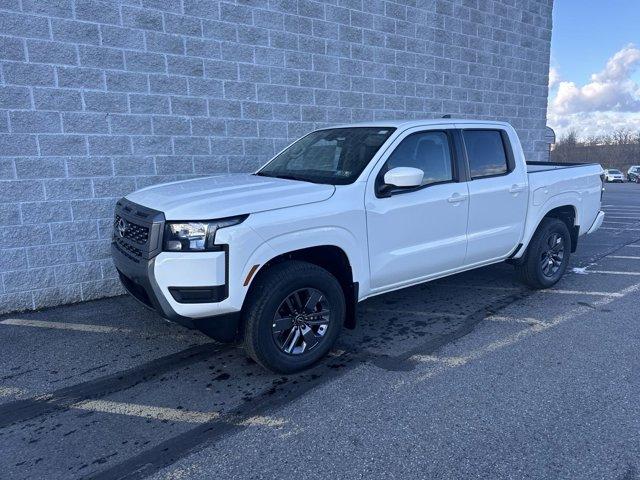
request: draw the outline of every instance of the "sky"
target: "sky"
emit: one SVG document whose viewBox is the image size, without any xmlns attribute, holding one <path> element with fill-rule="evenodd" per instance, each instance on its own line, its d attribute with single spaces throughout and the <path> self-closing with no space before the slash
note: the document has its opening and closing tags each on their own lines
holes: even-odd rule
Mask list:
<svg viewBox="0 0 640 480">
<path fill-rule="evenodd" d="M 573 129 L 582 138 L 610 133 L 614 129 L 629 129 L 640 132 L 640 0 L 555 0 L 553 18 L 548 123 L 560 137 Z"/>
</svg>

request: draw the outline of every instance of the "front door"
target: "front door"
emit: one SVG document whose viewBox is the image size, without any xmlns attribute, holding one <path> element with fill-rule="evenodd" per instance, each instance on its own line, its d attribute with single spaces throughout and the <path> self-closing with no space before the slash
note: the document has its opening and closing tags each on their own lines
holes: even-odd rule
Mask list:
<svg viewBox="0 0 640 480">
<path fill-rule="evenodd" d="M 365 205 L 367 218 L 368 240 L 372 290 L 386 290 L 458 268 L 463 264 L 467 242 L 466 234 L 469 200 L 467 183 L 458 181 L 454 159 L 454 149 L 451 131 L 432 129 L 412 129 L 401 136 L 390 149 L 390 154 L 380 162 L 381 167 L 373 171 L 367 189 Z M 395 167 L 415 167 L 424 171 L 423 185 L 409 189 L 398 189 L 380 194 L 380 187 L 384 173 Z"/>
</svg>

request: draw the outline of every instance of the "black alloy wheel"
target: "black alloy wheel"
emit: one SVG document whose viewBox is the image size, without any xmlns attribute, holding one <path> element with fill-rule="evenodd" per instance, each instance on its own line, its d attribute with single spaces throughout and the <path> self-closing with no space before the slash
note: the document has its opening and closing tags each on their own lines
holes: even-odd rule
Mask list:
<svg viewBox="0 0 640 480">
<path fill-rule="evenodd" d="M 546 277 L 553 278 L 561 267 L 563 261 L 565 250 L 564 240 L 558 232 L 553 232 L 546 238 L 547 249 L 541 252 L 540 261 L 540 265 L 542 272 Z"/>
<path fill-rule="evenodd" d="M 303 288 L 295 291 L 288 295 L 279 305 L 274 316 L 272 327 L 272 335 L 276 344 L 281 351 L 289 355 L 303 355 L 307 354 L 319 345 L 325 338 L 331 319 L 331 310 L 325 294 L 316 288 Z"/>
</svg>

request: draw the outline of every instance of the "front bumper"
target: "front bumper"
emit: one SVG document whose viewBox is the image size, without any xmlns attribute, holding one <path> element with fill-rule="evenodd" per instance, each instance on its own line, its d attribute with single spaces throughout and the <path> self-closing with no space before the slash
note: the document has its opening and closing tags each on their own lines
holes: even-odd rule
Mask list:
<svg viewBox="0 0 640 480">
<path fill-rule="evenodd" d="M 137 235 L 123 235 L 118 233 L 118 226 L 116 221 L 111 249 L 112 258 L 123 286 L 132 296 L 146 307 L 155 311 L 165 318 L 189 328 L 197 328 L 218 339 L 227 340 L 234 334 L 238 324 L 239 312 L 222 314 L 221 305 L 228 296 L 228 249 L 223 245 L 219 251 L 203 252 L 161 252 L 164 216 L 159 212 L 145 210 L 146 219 L 137 214 L 143 208 L 124 199 L 116 207 L 116 220 L 124 219 L 126 226 Z M 149 234 L 141 238 L 139 233 L 141 227 Z"/>
<path fill-rule="evenodd" d="M 155 263 L 155 258 L 148 260 L 142 260 L 136 262 L 126 256 L 126 253 L 121 250 L 116 242 L 112 242 L 111 251 L 114 264 L 118 272 L 121 282 L 128 293 L 141 303 L 146 307 L 155 311 L 165 318 L 172 321 L 179 323 L 188 328 L 196 328 L 192 319 L 179 314 L 171 305 L 167 298 L 164 296 L 154 277 Z"/>
</svg>

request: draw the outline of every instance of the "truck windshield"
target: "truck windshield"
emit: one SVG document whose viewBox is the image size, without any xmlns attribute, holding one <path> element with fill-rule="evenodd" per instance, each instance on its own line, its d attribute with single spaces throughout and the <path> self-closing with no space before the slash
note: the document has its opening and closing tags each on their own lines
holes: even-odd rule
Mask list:
<svg viewBox="0 0 640 480">
<path fill-rule="evenodd" d="M 336 185 L 341 185 L 353 183 L 395 129 L 384 127 L 352 127 L 318 130 L 309 134 L 295 142 L 259 170 L 256 175 Z"/>
</svg>

